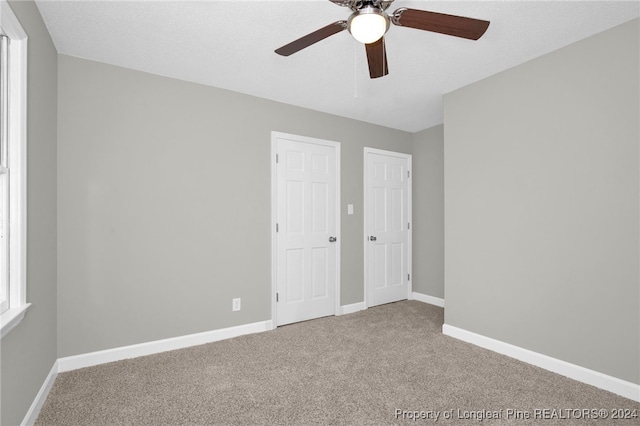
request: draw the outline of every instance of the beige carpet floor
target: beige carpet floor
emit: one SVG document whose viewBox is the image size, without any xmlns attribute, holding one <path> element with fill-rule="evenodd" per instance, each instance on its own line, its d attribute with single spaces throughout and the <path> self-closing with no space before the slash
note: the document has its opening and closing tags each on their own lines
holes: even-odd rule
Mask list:
<svg viewBox="0 0 640 426">
<path fill-rule="evenodd" d="M 245 336 L 195 347 L 101 365 L 59 374 L 36 423 L 42 425 L 364 425 L 415 424 L 492 425 L 496 424 L 593 425 L 640 425 L 640 418 L 612 420 L 612 410 L 635 410 L 640 416 L 640 404 L 518 361 L 442 335 L 443 309 L 418 302 L 405 301 L 377 307 L 353 314 L 326 318 L 280 327 L 273 331 Z M 585 410 L 607 410 L 608 419 L 585 419 Z M 489 414 L 500 418 L 479 420 Z"/>
</svg>

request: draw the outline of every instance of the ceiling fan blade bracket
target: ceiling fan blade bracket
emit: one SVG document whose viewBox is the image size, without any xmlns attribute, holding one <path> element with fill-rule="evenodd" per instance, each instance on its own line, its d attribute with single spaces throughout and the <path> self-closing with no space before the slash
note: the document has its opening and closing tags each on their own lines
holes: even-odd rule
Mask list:
<svg viewBox="0 0 640 426">
<path fill-rule="evenodd" d="M 374 6 L 381 10 L 385 10 L 389 9 L 389 5 L 390 7 L 392 2 L 393 4 L 393 0 L 372 0 L 373 6 Z"/>
<path fill-rule="evenodd" d="M 337 5 L 349 8 L 355 12 L 361 9 L 367 5 L 371 5 L 380 9 L 384 11 L 388 9 L 394 0 L 328 0 Z"/>
<path fill-rule="evenodd" d="M 363 0 L 328 0 L 339 6 L 346 7 L 347 7 L 354 11 L 356 11 L 361 8 L 363 4 Z"/>
<path fill-rule="evenodd" d="M 328 0 L 339 6 L 348 7 L 349 7 L 352 1 L 350 0 Z"/>
<path fill-rule="evenodd" d="M 403 26 L 400 20 L 402 13 L 409 9 L 404 7 L 396 10 L 393 13 L 390 17 L 391 22 L 395 25 L 399 26 Z"/>
<path fill-rule="evenodd" d="M 378 0 L 376 5 L 382 10 L 385 11 L 390 7 L 394 0 Z"/>
</svg>

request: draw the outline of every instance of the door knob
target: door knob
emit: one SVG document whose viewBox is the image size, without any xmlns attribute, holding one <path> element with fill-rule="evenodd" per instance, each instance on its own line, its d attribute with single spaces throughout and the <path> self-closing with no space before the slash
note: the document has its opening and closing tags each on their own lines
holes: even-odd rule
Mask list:
<svg viewBox="0 0 640 426">
<path fill-rule="evenodd" d="M 374 236 L 371 236 L 369 237 L 370 241 L 375 241 L 378 239 Z"/>
<path fill-rule="evenodd" d="M 336 242 L 337 240 L 337 238 L 335 237 L 329 237 L 329 242 Z"/>
</svg>

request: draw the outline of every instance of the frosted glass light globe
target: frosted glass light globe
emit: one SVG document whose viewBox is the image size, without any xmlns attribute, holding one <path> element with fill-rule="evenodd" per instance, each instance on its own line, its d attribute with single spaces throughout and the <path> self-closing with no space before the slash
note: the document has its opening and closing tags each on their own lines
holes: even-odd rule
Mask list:
<svg viewBox="0 0 640 426">
<path fill-rule="evenodd" d="M 367 7 L 351 15 L 348 22 L 348 27 L 349 31 L 356 40 L 364 44 L 370 44 L 380 39 L 387 31 L 389 27 L 389 20 L 385 13 L 379 9 L 374 7 Z"/>
</svg>

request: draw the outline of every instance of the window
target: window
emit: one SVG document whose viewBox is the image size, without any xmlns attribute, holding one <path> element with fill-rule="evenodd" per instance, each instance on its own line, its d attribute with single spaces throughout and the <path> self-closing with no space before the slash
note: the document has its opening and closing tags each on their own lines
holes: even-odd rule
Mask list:
<svg viewBox="0 0 640 426">
<path fill-rule="evenodd" d="M 9 296 L 10 292 L 9 285 L 9 236 L 8 232 L 9 224 L 9 183 L 8 144 L 8 50 L 9 41 L 7 36 L 0 34 L 0 110 L 1 114 L 0 121 L 0 315 L 9 309 Z"/>
<path fill-rule="evenodd" d="M 0 338 L 5 336 L 24 316 L 29 305 L 26 301 L 26 81 L 27 36 L 8 4 L 6 0 L 0 0 Z"/>
</svg>

